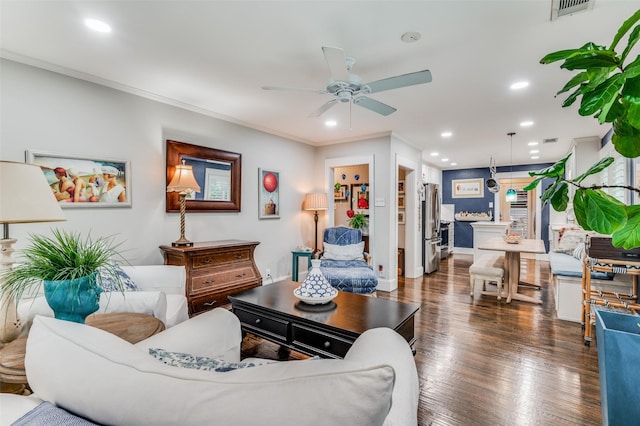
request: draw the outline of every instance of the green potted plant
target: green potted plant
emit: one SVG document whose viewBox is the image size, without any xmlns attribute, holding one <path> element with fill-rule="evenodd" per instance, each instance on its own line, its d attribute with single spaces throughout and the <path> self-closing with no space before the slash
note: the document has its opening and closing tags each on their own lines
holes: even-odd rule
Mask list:
<svg viewBox="0 0 640 426">
<path fill-rule="evenodd" d="M 612 141 L 616 149 L 623 157 L 632 158 L 640 157 L 640 55 L 630 61 L 628 56 L 640 38 L 640 9 L 622 24 L 609 47 L 590 42 L 577 49 L 563 50 L 551 53 L 541 59 L 542 65 L 564 60 L 560 68 L 578 72 L 557 94 L 572 91 L 561 106 L 568 107 L 580 97 L 579 115 L 594 116 L 602 123 L 612 123 L 613 130 Z M 546 169 L 529 173 L 537 178 L 524 190 L 532 190 L 545 178 L 555 180 L 540 196 L 544 204 L 550 203 L 556 211 L 565 211 L 570 203 L 569 184 L 576 188 L 573 200 L 573 207 L 576 219 L 582 228 L 611 236 L 613 245 L 627 249 L 640 247 L 640 205 L 626 205 L 608 194 L 603 189 L 611 187 L 606 185 L 582 186 L 585 177 L 599 173 L 611 165 L 614 159 L 610 157 L 605 158 L 590 167 L 585 173 L 570 180 L 564 178 L 565 166 L 570 154 Z M 618 54 L 615 49 L 626 34 L 630 34 L 625 48 Z M 625 186 L 626 190 L 640 193 L 640 188 Z"/>
<path fill-rule="evenodd" d="M 368 225 L 368 220 L 367 216 L 363 213 L 359 212 L 354 212 L 352 216 L 350 218 L 348 222 L 349 226 L 355 229 L 361 229 L 361 230 L 367 227 Z"/>
<path fill-rule="evenodd" d="M 2 276 L 2 292 L 17 301 L 25 294 L 31 294 L 43 284 L 46 299 L 56 318 L 83 323 L 86 316 L 98 310 L 99 306 L 99 296 L 102 291 L 101 282 L 106 279 L 113 283 L 119 291 L 124 291 L 124 284 L 114 259 L 124 260 L 117 250 L 121 243 L 115 244 L 112 237 L 104 237 L 93 239 L 89 236 L 84 239 L 79 233 L 53 229 L 52 236 L 30 235 L 31 245 L 21 251 L 19 262 Z"/>
</svg>

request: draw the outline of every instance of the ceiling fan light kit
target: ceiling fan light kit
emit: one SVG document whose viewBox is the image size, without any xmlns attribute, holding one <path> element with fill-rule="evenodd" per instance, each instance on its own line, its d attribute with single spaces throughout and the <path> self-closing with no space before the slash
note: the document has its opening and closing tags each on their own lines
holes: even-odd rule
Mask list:
<svg viewBox="0 0 640 426">
<path fill-rule="evenodd" d="M 309 114 L 309 117 L 319 117 L 337 103 L 352 103 L 384 116 L 394 113 L 397 109 L 374 99 L 362 95 L 375 93 L 388 90 L 432 82 L 432 77 L 429 69 L 379 80 L 364 84 L 359 76 L 349 72 L 356 62 L 355 58 L 345 55 L 344 50 L 340 48 L 323 46 L 322 50 L 330 73 L 330 78 L 326 89 L 314 89 L 277 86 L 263 86 L 263 90 L 286 90 L 309 91 L 321 94 L 329 94 L 335 97 L 322 105 L 316 110 Z"/>
</svg>

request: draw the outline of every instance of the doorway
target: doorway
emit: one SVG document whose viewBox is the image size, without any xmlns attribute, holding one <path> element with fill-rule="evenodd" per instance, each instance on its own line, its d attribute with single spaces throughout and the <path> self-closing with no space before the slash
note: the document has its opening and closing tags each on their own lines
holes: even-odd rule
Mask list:
<svg viewBox="0 0 640 426">
<path fill-rule="evenodd" d="M 519 233 L 525 238 L 531 239 L 536 238 L 537 233 L 536 214 L 537 208 L 536 204 L 537 194 L 537 188 L 530 191 L 521 190 L 535 179 L 532 177 L 519 177 L 515 178 L 499 178 L 500 190 L 498 194 L 500 202 L 499 217 L 499 221 L 504 222 L 509 222 L 512 229 Z M 506 202 L 506 191 L 511 188 L 515 189 L 518 199 L 514 202 Z"/>
</svg>

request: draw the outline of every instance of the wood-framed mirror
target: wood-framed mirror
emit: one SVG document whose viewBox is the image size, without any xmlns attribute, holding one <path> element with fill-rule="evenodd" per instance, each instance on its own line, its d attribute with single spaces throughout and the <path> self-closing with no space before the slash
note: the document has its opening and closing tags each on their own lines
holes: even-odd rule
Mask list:
<svg viewBox="0 0 640 426">
<path fill-rule="evenodd" d="M 192 193 L 187 196 L 186 203 L 186 212 L 241 212 L 241 154 L 171 140 L 167 140 L 166 153 L 166 187 L 170 183 L 175 171 L 175 166 L 179 164 L 184 160 L 185 164 L 192 166 L 194 175 L 201 189 L 200 193 Z M 178 193 L 169 191 L 166 195 L 166 212 L 180 212 L 180 205 Z"/>
</svg>

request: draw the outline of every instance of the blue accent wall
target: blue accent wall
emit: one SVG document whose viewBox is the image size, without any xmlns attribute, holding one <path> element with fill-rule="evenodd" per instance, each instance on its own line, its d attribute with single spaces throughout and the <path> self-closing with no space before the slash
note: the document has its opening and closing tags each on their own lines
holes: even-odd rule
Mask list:
<svg viewBox="0 0 640 426">
<path fill-rule="evenodd" d="M 494 208 L 489 209 L 489 203 L 494 201 L 494 194 L 488 191 L 485 185 L 484 196 L 481 198 L 452 198 L 452 181 L 460 179 L 475 179 L 482 178 L 485 183 L 490 177 L 490 171 L 488 167 L 483 168 L 452 170 L 446 170 L 442 172 L 442 204 L 455 204 L 454 209 L 455 213 L 466 211 L 471 212 L 494 212 Z M 454 221 L 454 242 L 455 247 L 460 247 L 473 248 L 473 229 L 470 222 Z M 522 165 L 510 167 L 497 167 L 497 173 L 506 173 L 511 172 L 539 170 L 551 165 L 553 163 L 546 163 L 542 164 Z M 541 216 L 541 237 L 548 251 L 549 204 L 542 209 Z M 539 194 L 541 194 L 553 183 L 553 179 L 546 179 L 541 182 Z"/>
</svg>

